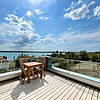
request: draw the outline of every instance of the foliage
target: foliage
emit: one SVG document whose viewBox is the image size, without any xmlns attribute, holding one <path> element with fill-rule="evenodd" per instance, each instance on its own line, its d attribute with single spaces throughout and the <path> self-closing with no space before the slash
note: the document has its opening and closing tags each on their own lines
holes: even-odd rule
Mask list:
<svg viewBox="0 0 100 100">
<path fill-rule="evenodd" d="M 53 60 L 52 64 L 53 62 L 54 66 L 56 66 L 60 68 L 67 69 L 65 70 L 70 70 L 70 68 L 74 66 L 80 62 L 66 60 L 60 59 L 53 59 L 52 62 Z"/>
<path fill-rule="evenodd" d="M 100 62 L 100 54 L 98 57 L 98 62 Z"/>
<path fill-rule="evenodd" d="M 100 62 L 100 53 L 93 53 L 95 52 L 90 53 L 85 50 L 83 50 L 79 52 L 71 52 L 69 51 L 64 54 L 63 54 L 57 50 L 57 51 L 51 54 L 52 57 L 61 58 L 67 59 L 78 60 L 84 60 L 82 61 L 90 60 L 94 62 Z"/>
<path fill-rule="evenodd" d="M 98 60 L 98 56 L 95 54 L 94 53 L 91 57 L 91 61 L 94 62 L 96 62 Z"/>
<path fill-rule="evenodd" d="M 80 51 L 79 56 L 80 56 L 80 60 L 89 60 L 89 57 L 87 52 L 85 51 Z"/>
<path fill-rule="evenodd" d="M 77 54 L 75 54 L 73 60 L 79 60 L 80 58 L 81 57 Z"/>
</svg>

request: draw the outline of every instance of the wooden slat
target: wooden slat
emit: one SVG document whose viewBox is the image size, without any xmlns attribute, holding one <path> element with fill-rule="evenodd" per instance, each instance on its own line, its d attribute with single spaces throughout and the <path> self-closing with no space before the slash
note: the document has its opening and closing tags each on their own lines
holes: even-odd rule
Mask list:
<svg viewBox="0 0 100 100">
<path fill-rule="evenodd" d="M 31 92 L 31 90 L 33 91 L 33 90 L 36 90 L 37 88 L 39 88 L 44 85 L 44 83 L 42 85 L 41 84 L 40 85 L 38 84 L 38 82 L 34 82 L 34 84 L 27 84 L 27 87 L 25 87 L 23 85 L 21 85 L 23 88 L 20 87 L 19 85 L 18 88 L 20 87 L 20 89 L 16 89 L 15 91 L 13 91 L 13 98 L 15 96 L 16 99 L 17 95 L 19 95 L 20 91 L 22 91 L 22 90 L 25 91 L 27 93 L 28 91 Z M 51 78 L 50 81 L 51 83 L 55 81 L 55 79 L 53 79 L 53 81 L 52 80 Z M 7 99 L 11 97 L 11 95 L 9 95 L 7 97 L 5 97 Z M 22 94 L 21 96 L 23 96 Z M 25 85 L 26 86 L 26 85 Z M 39 86 L 38 86 L 39 85 Z"/>
<path fill-rule="evenodd" d="M 74 100 L 75 97 L 83 86 L 81 85 L 79 85 L 75 90 L 74 92 L 73 90 L 73 92 L 69 98 L 67 99 L 70 100 Z"/>
<path fill-rule="evenodd" d="M 87 95 L 87 96 L 86 100 L 91 100 L 92 98 L 92 94 L 93 96 L 94 89 L 90 89 Z"/>
<path fill-rule="evenodd" d="M 68 91 L 66 95 L 65 93 L 65 96 L 61 99 L 64 100 L 68 99 L 75 90 L 79 85 L 80 84 L 75 84 L 75 85 L 69 92 Z"/>
<path fill-rule="evenodd" d="M 57 81 L 59 82 L 55 81 L 51 86 L 49 85 L 50 86 L 43 88 L 45 89 L 39 90 L 39 91 L 34 93 L 29 97 L 27 97 L 27 100 L 29 99 L 36 98 L 39 96 L 44 94 L 54 88 L 58 85 L 62 83 L 62 81 Z"/>
<path fill-rule="evenodd" d="M 51 100 L 54 100 L 64 92 L 69 86 L 70 85 L 73 83 L 69 81 L 65 87 L 58 92 L 52 96 L 53 97 L 49 99 Z"/>
<path fill-rule="evenodd" d="M 1 94 L 15 88 L 17 85 L 18 83 L 19 85 L 19 81 L 14 81 L 16 82 L 9 83 L 5 85 L 1 86 L 0 87 L 0 94 Z"/>
<path fill-rule="evenodd" d="M 74 81 L 69 80 L 66 78 L 61 77 L 55 74 L 48 72 L 46 73 L 46 77 L 41 79 L 39 78 L 35 80 L 32 79 L 30 84 L 27 84 L 27 80 L 24 85 L 21 85 L 19 81 L 17 80 L 11 81 L 13 80 L 7 81 L 9 82 L 4 82 L 4 86 L 3 83 L 0 83 L 0 100 L 100 100 L 100 91 L 87 86 L 83 84 L 77 83 Z"/>
<path fill-rule="evenodd" d="M 81 87 L 84 89 L 81 90 L 80 88 L 80 90 L 76 96 L 75 96 L 74 100 L 79 100 L 81 97 L 85 89 L 85 87 Z"/>
<path fill-rule="evenodd" d="M 45 93 L 42 93 L 38 96 L 34 98 L 38 100 L 38 99 L 41 100 L 45 100 L 43 99 L 49 96 L 49 95 L 52 96 L 50 95 L 64 84 L 62 83 L 61 83 L 57 85 L 53 88 L 51 88 L 51 89 L 46 91 Z M 47 100 L 48 100 L 48 99 L 47 98 Z"/>
<path fill-rule="evenodd" d="M 98 100 L 98 91 L 95 89 L 93 93 L 92 99 L 90 100 Z"/>
<path fill-rule="evenodd" d="M 48 100 L 52 97 L 62 89 L 64 88 L 62 87 L 66 87 L 66 86 L 69 81 L 66 80 L 65 82 L 61 82 L 63 83 L 61 84 L 50 91 L 48 92 L 44 95 L 37 99 L 44 100 Z"/>
<path fill-rule="evenodd" d="M 100 90 L 98 93 L 98 100 L 100 100 Z"/>
<path fill-rule="evenodd" d="M 15 96 L 17 94 L 17 92 L 22 91 L 20 90 L 21 89 L 26 91 L 27 89 L 32 89 L 33 86 L 35 86 L 38 87 L 38 83 L 41 83 L 39 82 L 40 80 L 31 80 L 34 81 L 33 83 L 32 82 L 30 84 L 20 85 L 18 85 L 15 92 Z M 49 81 L 52 82 L 52 79 L 55 81 L 55 79 L 54 78 L 51 78 L 49 77 L 49 78 L 45 78 L 46 80 L 44 80 L 43 85 L 47 82 L 48 83 Z M 1 95 L 0 96 L 0 98 L 4 95 L 4 97 L 8 94 L 8 95 L 11 94 L 13 90 L 6 92 Z M 41 81 L 42 82 L 43 80 Z M 47 81 L 45 82 L 45 81 Z M 45 83 L 44 82 L 45 82 Z M 14 92 L 13 93 L 14 93 Z"/>
<path fill-rule="evenodd" d="M 16 93 L 22 90 L 30 89 L 32 87 L 30 83 L 28 86 L 28 84 L 21 86 L 23 85 L 16 84 L 19 86 L 15 87 L 15 89 L 11 89 L 11 90 L 4 93 L 0 95 L 0 98 L 4 96 L 6 97 L 7 95 L 8 93 L 8 95 L 12 93 L 13 92 L 14 93 L 15 92 Z M 38 82 L 34 81 L 35 84 Z"/>
<path fill-rule="evenodd" d="M 88 94 L 90 87 L 87 86 L 84 90 L 82 96 L 81 95 L 80 100 L 86 100 L 86 98 Z"/>
<path fill-rule="evenodd" d="M 31 95 L 34 96 L 32 95 L 36 93 L 36 92 L 35 90 L 35 93 L 32 93 L 26 96 L 25 99 L 33 98 L 31 96 Z M 59 80 L 54 78 L 54 75 L 53 77 L 57 83 L 59 81 L 64 81 L 66 79 L 60 78 L 59 79 Z M 40 92 L 44 91 L 42 90 L 44 89 L 40 90 L 39 91 Z M 38 90 L 37 92 L 38 94 Z M 45 89 L 46 89 L 46 88 L 45 87 Z"/>
<path fill-rule="evenodd" d="M 72 89 L 76 84 L 77 83 L 73 83 L 70 85 L 69 86 L 61 95 L 56 98 L 56 100 L 60 100 Z"/>
</svg>

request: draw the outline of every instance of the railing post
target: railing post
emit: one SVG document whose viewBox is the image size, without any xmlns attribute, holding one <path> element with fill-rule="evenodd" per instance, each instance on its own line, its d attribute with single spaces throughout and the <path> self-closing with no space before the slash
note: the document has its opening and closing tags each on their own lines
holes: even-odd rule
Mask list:
<svg viewBox="0 0 100 100">
<path fill-rule="evenodd" d="M 52 57 L 48 56 L 41 56 L 40 58 L 40 62 L 44 64 L 44 70 L 47 70 L 48 67 L 52 67 Z"/>
</svg>

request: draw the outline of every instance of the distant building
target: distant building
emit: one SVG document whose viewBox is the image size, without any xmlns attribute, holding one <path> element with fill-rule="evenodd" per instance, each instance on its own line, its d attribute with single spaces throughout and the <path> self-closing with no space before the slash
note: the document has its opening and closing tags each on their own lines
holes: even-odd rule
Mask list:
<svg viewBox="0 0 100 100">
<path fill-rule="evenodd" d="M 3 62 L 10 62 L 6 59 L 8 58 L 5 56 L 1 57 L 3 56 L 0 56 L 0 63 Z"/>
</svg>

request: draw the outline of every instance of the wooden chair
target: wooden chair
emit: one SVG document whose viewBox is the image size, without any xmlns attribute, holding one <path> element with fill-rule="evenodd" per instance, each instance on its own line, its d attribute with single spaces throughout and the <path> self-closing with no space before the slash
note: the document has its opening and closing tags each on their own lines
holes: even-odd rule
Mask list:
<svg viewBox="0 0 100 100">
<path fill-rule="evenodd" d="M 46 64 L 46 59 L 41 57 L 40 58 L 39 60 L 41 61 L 39 62 L 43 64 L 43 72 L 45 78 L 46 75 L 44 70 L 45 62 Z"/>
<path fill-rule="evenodd" d="M 26 77 L 27 79 L 28 74 L 27 69 L 26 70 L 23 64 L 23 58 L 19 58 L 20 70 L 21 68 L 21 74 L 19 75 L 19 79 L 22 80 L 22 86 L 24 84 Z M 33 77 L 35 81 L 35 74 L 36 74 L 38 78 L 38 75 L 40 71 L 41 70 L 35 69 L 31 69 L 30 73 Z"/>
<path fill-rule="evenodd" d="M 27 70 L 25 70 L 23 63 L 23 59 L 21 58 L 19 58 L 19 61 L 21 72 L 20 76 L 19 74 L 19 79 L 22 80 L 22 85 L 23 85 L 27 76 Z"/>
</svg>

